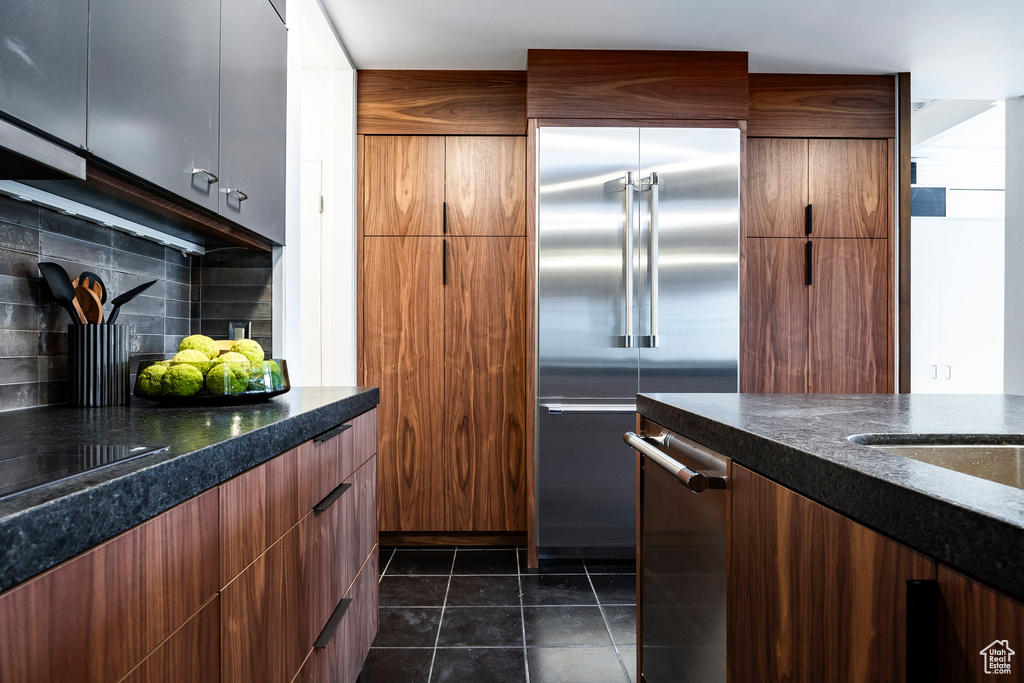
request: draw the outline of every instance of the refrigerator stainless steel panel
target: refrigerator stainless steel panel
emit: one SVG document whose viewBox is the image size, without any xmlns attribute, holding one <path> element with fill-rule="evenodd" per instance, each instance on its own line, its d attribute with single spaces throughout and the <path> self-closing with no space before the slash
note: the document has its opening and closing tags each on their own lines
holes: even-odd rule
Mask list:
<svg viewBox="0 0 1024 683">
<path fill-rule="evenodd" d="M 662 129 L 640 129 L 641 180 L 640 235 L 640 351 L 639 392 L 736 392 L 738 388 L 739 322 L 739 184 L 740 134 L 738 129 Z M 656 346 L 651 346 L 652 322 L 656 328 Z"/>
<path fill-rule="evenodd" d="M 632 195 L 632 219 L 636 219 L 637 193 L 626 188 L 626 173 L 636 174 L 639 165 L 638 128 L 565 128 L 539 128 L 538 135 L 539 200 L 538 205 L 538 397 L 615 397 L 632 399 L 636 393 L 638 360 L 635 348 L 625 347 L 624 335 L 636 329 L 636 288 L 627 299 L 627 283 L 637 280 L 625 278 L 623 255 L 627 245 L 626 195 Z M 638 240 L 638 226 L 631 220 L 633 244 Z M 637 256 L 626 261 L 629 267 L 638 268 Z M 632 313 L 632 320 L 626 318 L 627 307 Z"/>
</svg>

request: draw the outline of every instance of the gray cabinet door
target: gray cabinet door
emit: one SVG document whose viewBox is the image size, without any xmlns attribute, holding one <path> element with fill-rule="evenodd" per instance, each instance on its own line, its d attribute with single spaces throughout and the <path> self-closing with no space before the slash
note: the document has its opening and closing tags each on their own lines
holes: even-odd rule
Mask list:
<svg viewBox="0 0 1024 683">
<path fill-rule="evenodd" d="M 222 0 L 221 99 L 220 214 L 278 243 L 284 242 L 285 188 L 286 84 L 286 29 L 268 0 Z"/>
<path fill-rule="evenodd" d="M 0 110 L 77 147 L 85 146 L 86 141 L 86 90 L 89 7 L 88 0 L 5 0 L 0 6 Z"/>
<path fill-rule="evenodd" d="M 218 173 L 220 9 L 218 3 L 200 0 L 91 0 L 89 72 L 88 146 L 100 158 L 212 211 L 218 209 L 218 185 L 205 173 L 193 173 L 193 169 L 205 169 L 214 174 Z"/>
<path fill-rule="evenodd" d="M 280 17 L 282 21 L 286 21 L 286 0 L 270 0 Z"/>
</svg>

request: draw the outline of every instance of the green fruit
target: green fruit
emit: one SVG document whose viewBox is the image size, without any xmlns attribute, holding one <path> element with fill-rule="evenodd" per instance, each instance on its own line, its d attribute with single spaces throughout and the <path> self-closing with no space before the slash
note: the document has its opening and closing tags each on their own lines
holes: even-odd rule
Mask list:
<svg viewBox="0 0 1024 683">
<path fill-rule="evenodd" d="M 213 394 L 222 395 L 238 394 L 244 392 L 248 386 L 248 362 L 244 365 L 229 362 L 215 364 L 206 377 L 206 386 Z"/>
<path fill-rule="evenodd" d="M 211 360 L 216 358 L 219 354 L 219 347 L 215 340 L 207 336 L 198 334 L 185 337 L 180 343 L 178 349 L 179 353 L 186 350 L 196 350 L 204 355 L 203 360 Z"/>
<path fill-rule="evenodd" d="M 171 361 L 177 363 L 205 362 L 209 360 L 207 356 L 200 351 L 192 349 L 186 349 L 175 354 Z"/>
<path fill-rule="evenodd" d="M 242 354 L 252 363 L 258 363 L 263 361 L 265 356 L 264 351 L 260 344 L 254 340 L 250 339 L 244 339 L 236 342 L 231 348 L 231 352 L 236 352 Z"/>
<path fill-rule="evenodd" d="M 215 364 L 224 363 L 242 363 L 248 365 L 250 361 L 246 356 L 236 352 L 229 352 L 220 356 L 212 362 Z"/>
<path fill-rule="evenodd" d="M 282 388 L 283 386 L 283 377 L 280 367 L 277 362 L 272 360 L 254 364 L 249 375 L 249 388 L 256 391 L 266 392 Z"/>
<path fill-rule="evenodd" d="M 204 380 L 202 372 L 191 364 L 185 363 L 171 367 L 165 371 L 162 378 L 162 388 L 165 394 L 179 396 L 190 396 L 196 393 L 203 385 Z"/>
<path fill-rule="evenodd" d="M 140 391 L 147 395 L 157 395 L 161 393 L 162 389 L 162 379 L 169 367 L 161 364 L 155 364 L 147 367 L 141 372 L 138 375 L 136 383 Z"/>
</svg>

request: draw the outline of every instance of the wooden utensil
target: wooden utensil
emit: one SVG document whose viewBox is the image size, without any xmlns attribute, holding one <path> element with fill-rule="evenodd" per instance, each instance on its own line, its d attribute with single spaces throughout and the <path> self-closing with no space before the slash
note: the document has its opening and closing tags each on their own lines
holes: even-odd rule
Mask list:
<svg viewBox="0 0 1024 683">
<path fill-rule="evenodd" d="M 100 298 L 93 290 L 86 286 L 80 285 L 74 289 L 76 306 L 80 309 L 87 323 L 94 324 L 101 324 L 103 316 L 102 306 Z"/>
<path fill-rule="evenodd" d="M 95 292 L 100 298 L 101 304 L 105 304 L 108 296 L 108 291 L 105 284 L 100 276 L 90 271 L 82 271 L 78 279 L 72 282 L 74 287 L 84 284 Z"/>
</svg>

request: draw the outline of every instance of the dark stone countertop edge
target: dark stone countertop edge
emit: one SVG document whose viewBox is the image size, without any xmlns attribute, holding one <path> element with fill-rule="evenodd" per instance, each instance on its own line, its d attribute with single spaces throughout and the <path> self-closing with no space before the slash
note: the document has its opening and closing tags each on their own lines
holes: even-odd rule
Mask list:
<svg viewBox="0 0 1024 683">
<path fill-rule="evenodd" d="M 1024 528 L 985 513 L 835 462 L 764 436 L 646 396 L 637 395 L 637 412 L 645 417 L 726 456 L 743 466 L 1020 601 L 1024 599 Z"/>
<path fill-rule="evenodd" d="M 369 388 L 357 393 L 207 446 L 118 476 L 112 476 L 87 487 L 0 518 L 0 592 L 7 590 L 132 528 L 288 450 L 337 425 L 372 409 L 379 404 L 379 388 Z"/>
</svg>

